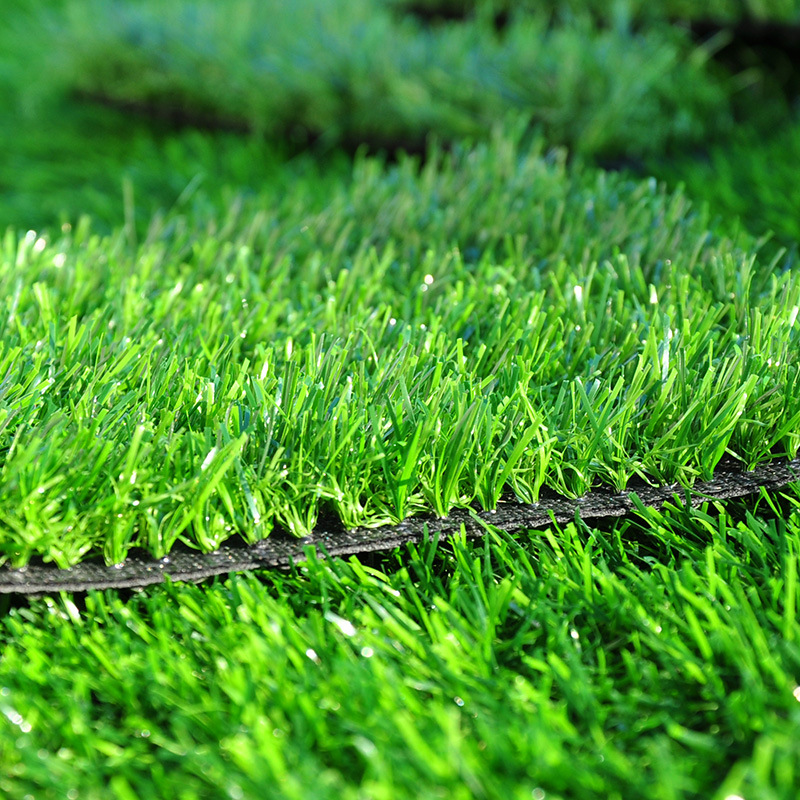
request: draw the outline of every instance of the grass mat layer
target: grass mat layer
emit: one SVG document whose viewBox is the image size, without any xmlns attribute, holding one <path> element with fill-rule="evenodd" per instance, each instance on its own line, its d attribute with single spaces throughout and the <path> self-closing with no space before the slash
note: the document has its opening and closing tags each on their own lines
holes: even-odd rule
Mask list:
<svg viewBox="0 0 800 800">
<path fill-rule="evenodd" d="M 800 414 L 797 334 L 800 282 L 790 262 L 758 263 L 756 243 L 744 235 L 734 242 L 715 235 L 682 195 L 592 170 L 568 169 L 560 153 L 528 149 L 501 135 L 489 144 L 431 156 L 422 170 L 412 158 L 386 169 L 375 159 L 360 158 L 349 184 L 320 197 L 312 180 L 241 202 L 221 217 L 190 211 L 155 219 L 142 243 L 131 226 L 110 237 L 94 236 L 86 224 L 64 235 L 7 234 L 0 259 L 0 280 L 6 311 L 0 320 L 4 393 L 0 405 L 0 530 L 0 553 L 14 567 L 39 554 L 63 567 L 99 551 L 109 563 L 121 562 L 132 545 L 164 556 L 177 540 L 211 551 L 236 532 L 253 542 L 279 525 L 298 536 L 311 532 L 321 511 L 335 513 L 346 527 L 382 525 L 426 509 L 440 515 L 474 501 L 491 509 L 505 490 L 531 503 L 544 485 L 574 497 L 600 482 L 622 489 L 634 475 L 659 483 L 708 477 L 726 453 L 749 467 L 775 455 L 796 455 Z"/>
<path fill-rule="evenodd" d="M 499 534 L 479 545 L 455 542 L 450 551 L 411 548 L 407 558 L 364 565 L 355 560 L 307 563 L 296 575 L 235 578 L 199 587 L 167 586 L 125 599 L 114 593 L 46 599 L 9 610 L 2 624 L 0 789 L 7 797 L 137 797 L 148 793 L 192 799 L 272 795 L 289 798 L 499 797 L 722 798 L 733 796 L 792 799 L 800 776 L 798 687 L 800 668 L 797 563 L 800 541 L 797 491 L 758 504 L 659 512 L 602 529 L 568 525 L 511 539 Z"/>
<path fill-rule="evenodd" d="M 268 184 L 276 191 L 293 182 L 314 179 L 321 193 L 346 178 L 351 169 L 350 161 L 340 154 L 333 154 L 323 160 L 298 155 L 290 164 L 288 149 L 253 137 L 150 125 L 110 109 L 58 104 L 42 113 L 0 115 L 0 146 L 5 154 L 0 163 L 0 229 L 37 230 L 74 227 L 83 217 L 91 217 L 93 231 L 108 233 L 125 225 L 143 237 L 153 216 L 167 211 L 208 210 L 229 206 L 237 195 L 253 194 Z"/>
</svg>

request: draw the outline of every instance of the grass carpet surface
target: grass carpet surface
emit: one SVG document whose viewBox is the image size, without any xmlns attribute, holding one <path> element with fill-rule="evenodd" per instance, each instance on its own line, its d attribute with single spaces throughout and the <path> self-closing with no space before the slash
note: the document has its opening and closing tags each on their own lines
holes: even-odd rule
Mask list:
<svg viewBox="0 0 800 800">
<path fill-rule="evenodd" d="M 465 3 L 465 21 L 430 24 L 399 3 L 300 3 L 295 21 L 277 5 L 238 2 L 220 25 L 220 4 L 179 2 L 163 15 L 152 0 L 120 3 L 9 0 L 0 38 L 0 144 L 0 558 L 5 566 L 37 561 L 63 567 L 94 556 L 116 564 L 135 547 L 160 557 L 177 543 L 206 552 L 236 538 L 253 541 L 282 530 L 301 538 L 323 516 L 374 527 L 471 504 L 490 510 L 502 496 L 533 502 L 545 488 L 576 496 L 594 486 L 704 481 L 724 458 L 749 466 L 797 453 L 800 440 L 797 237 L 788 203 L 795 122 L 770 108 L 787 127 L 766 138 L 761 106 L 750 110 L 745 131 L 713 146 L 741 111 L 746 76 L 728 74 L 682 28 L 626 2 L 605 18 L 592 4 L 562 3 L 498 20 L 502 8 Z M 241 574 L 197 585 L 167 584 L 142 591 L 0 599 L 0 794 L 10 798 L 483 798 L 795 799 L 800 782 L 799 493 L 796 485 L 752 499 L 689 509 L 676 504 L 597 527 L 577 520 L 541 530 L 403 547 L 389 556 L 307 561 L 288 573 Z M 652 160 L 666 155 L 674 191 L 649 178 L 599 170 L 595 159 Z M 793 20 L 794 4 L 719 3 L 719 16 Z M 738 135 L 748 164 L 735 171 L 724 166 Z"/>
<path fill-rule="evenodd" d="M 360 159 L 348 185 L 321 197 L 309 182 L 234 205 L 223 220 L 190 213 L 155 219 L 141 244 L 128 228 L 108 238 L 93 236 L 88 225 L 66 234 L 6 236 L 0 276 L 7 309 L 3 322 L 5 393 L 0 431 L 6 458 L 0 470 L 0 552 L 11 566 L 22 566 L 33 554 L 64 567 L 97 552 L 115 564 L 135 545 L 160 558 L 179 540 L 209 551 L 237 532 L 252 542 L 279 526 L 298 536 L 308 535 L 321 512 L 335 514 L 347 526 L 388 524 L 423 509 L 444 517 L 450 508 L 475 502 L 490 510 L 507 490 L 530 504 L 543 485 L 575 497 L 600 482 L 622 490 L 633 476 L 659 483 L 707 478 L 726 452 L 748 467 L 776 455 L 796 456 L 800 415 L 797 332 L 800 283 L 791 262 L 758 263 L 755 240 L 732 241 L 713 235 L 683 196 L 619 176 L 567 168 L 558 153 L 529 152 L 513 139 L 499 136 L 490 144 L 430 157 L 421 172 L 413 159 L 387 169 L 374 159 Z"/>
</svg>

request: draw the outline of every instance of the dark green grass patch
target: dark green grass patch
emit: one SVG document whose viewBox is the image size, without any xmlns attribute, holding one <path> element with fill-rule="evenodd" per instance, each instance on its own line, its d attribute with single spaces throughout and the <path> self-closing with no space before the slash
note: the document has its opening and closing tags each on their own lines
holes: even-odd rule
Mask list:
<svg viewBox="0 0 800 800">
<path fill-rule="evenodd" d="M 800 126 L 796 120 L 790 118 L 770 133 L 758 129 L 741 131 L 730 140 L 713 145 L 706 155 L 656 160 L 649 166 L 661 177 L 673 183 L 682 183 L 690 196 L 699 200 L 706 200 L 717 213 L 726 215 L 730 219 L 738 219 L 757 235 L 771 232 L 782 245 L 792 247 L 800 243 L 800 190 L 797 179 L 800 162 Z"/>
<path fill-rule="evenodd" d="M 220 218 L 201 209 L 155 218 L 140 244 L 130 229 L 108 237 L 94 236 L 86 223 L 70 233 L 6 235 L 0 277 L 5 310 L 0 319 L 2 398 L 0 405 L 0 551 L 5 562 L 19 566 L 36 554 L 65 566 L 98 551 L 114 564 L 134 545 L 163 556 L 178 539 L 209 551 L 237 532 L 252 542 L 279 525 L 300 536 L 308 532 L 323 511 L 335 513 L 347 525 L 382 525 L 424 509 L 441 514 L 472 501 L 491 509 L 505 490 L 530 503 L 544 484 L 575 496 L 600 482 L 622 488 L 635 474 L 656 482 L 707 478 L 726 452 L 747 465 L 797 451 L 800 414 L 797 333 L 800 281 L 791 263 L 759 263 L 752 239 L 731 242 L 708 233 L 707 221 L 678 193 L 590 170 L 567 169 L 560 153 L 527 152 L 513 139 L 498 136 L 491 144 L 431 156 L 422 170 L 412 158 L 386 169 L 375 159 L 359 158 L 350 184 L 320 196 L 313 179 L 236 203 Z"/>
<path fill-rule="evenodd" d="M 617 0 L 613 3 L 602 0 L 549 0 L 545 3 L 534 0 L 388 0 L 394 7 L 420 14 L 427 18 L 463 18 L 478 14 L 499 15 L 502 20 L 506 14 L 537 13 L 547 10 L 556 17 L 590 16 L 601 24 L 616 20 L 657 21 L 669 20 L 673 21 L 710 20 L 725 22 L 765 21 L 791 23 L 800 20 L 800 4 L 795 0 L 715 0 L 699 3 L 688 0 L 663 0 L 655 3 L 644 0 Z"/>
<path fill-rule="evenodd" d="M 93 230 L 107 232 L 126 225 L 142 235 L 154 214 L 174 209 L 210 210 L 230 205 L 233 195 L 256 193 L 269 184 L 277 193 L 290 184 L 313 177 L 320 193 L 348 177 L 350 160 L 336 151 L 317 158 L 300 155 L 290 144 L 233 132 L 200 130 L 166 120 L 143 119 L 122 111 L 79 102 L 60 96 L 52 87 L 59 80 L 53 70 L 38 70 L 50 47 L 46 8 L 62 11 L 62 0 L 13 3 L 4 3 L 4 17 L 0 32 L 0 151 L 0 232 L 11 226 L 22 231 L 73 225 L 84 215 L 92 217 Z"/>
<path fill-rule="evenodd" d="M 168 586 L 123 599 L 114 593 L 92 593 L 80 604 L 68 597 L 44 599 L 9 611 L 2 623 L 0 673 L 0 789 L 7 797 L 135 797 L 152 795 L 200 798 L 270 796 L 292 798 L 502 797 L 707 798 L 729 797 L 794 798 L 800 770 L 796 731 L 800 716 L 797 554 L 800 550 L 799 497 L 795 486 L 778 499 L 690 511 L 677 508 L 601 530 L 579 524 L 435 550 L 427 545 L 370 567 L 356 560 L 307 563 L 294 575 L 239 576 L 200 587 Z"/>
</svg>

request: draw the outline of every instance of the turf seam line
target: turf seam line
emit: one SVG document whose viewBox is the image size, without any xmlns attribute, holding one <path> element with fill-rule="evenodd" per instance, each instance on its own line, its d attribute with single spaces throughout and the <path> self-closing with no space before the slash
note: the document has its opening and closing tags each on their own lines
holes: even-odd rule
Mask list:
<svg viewBox="0 0 800 800">
<path fill-rule="evenodd" d="M 435 535 L 444 540 L 463 531 L 469 538 L 479 538 L 486 533 L 487 525 L 509 532 L 546 527 L 554 521 L 561 524 L 574 520 L 577 514 L 583 520 L 627 516 L 644 507 L 657 509 L 677 496 L 685 503 L 696 507 L 706 502 L 735 499 L 767 490 L 777 490 L 800 479 L 800 461 L 800 457 L 793 460 L 776 459 L 745 473 L 730 467 L 718 469 L 711 480 L 687 488 L 675 483 L 664 486 L 642 486 L 621 493 L 601 486 L 575 500 L 553 494 L 537 504 L 500 503 L 495 511 L 478 511 L 474 509 L 454 509 L 445 519 L 422 514 L 391 526 L 345 530 L 340 526 L 318 528 L 311 536 L 299 539 L 276 535 L 245 547 L 225 546 L 211 553 L 177 549 L 163 559 L 131 557 L 121 564 L 110 566 L 86 561 L 66 570 L 47 565 L 31 565 L 18 569 L 0 567 L 0 594 L 40 594 L 58 591 L 84 592 L 93 589 L 139 588 L 163 582 L 167 577 L 175 581 L 197 581 L 218 575 L 248 570 L 286 568 L 305 559 L 309 547 L 315 548 L 320 557 L 348 556 L 393 549 Z"/>
</svg>

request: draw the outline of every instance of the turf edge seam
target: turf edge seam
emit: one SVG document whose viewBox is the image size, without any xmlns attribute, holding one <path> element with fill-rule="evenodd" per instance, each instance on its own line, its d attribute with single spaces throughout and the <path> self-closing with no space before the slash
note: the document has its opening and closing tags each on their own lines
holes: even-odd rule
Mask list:
<svg viewBox="0 0 800 800">
<path fill-rule="evenodd" d="M 120 564 L 111 566 L 87 562 L 65 569 L 47 565 L 30 565 L 16 570 L 0 566 L 0 594 L 39 594 L 60 591 L 82 592 L 94 589 L 139 588 L 163 582 L 167 577 L 174 581 L 199 581 L 218 575 L 248 570 L 286 568 L 307 558 L 307 548 L 315 548 L 320 557 L 346 556 L 388 550 L 433 536 L 445 539 L 464 531 L 469 538 L 478 538 L 485 534 L 488 525 L 509 532 L 546 527 L 554 521 L 561 524 L 574 520 L 577 513 L 583 520 L 626 516 L 644 507 L 657 509 L 675 497 L 688 505 L 697 506 L 705 502 L 729 500 L 757 493 L 762 490 L 776 490 L 800 479 L 800 460 L 800 456 L 793 460 L 775 459 L 745 473 L 730 465 L 717 470 L 712 480 L 688 488 L 676 483 L 663 486 L 643 486 L 619 493 L 601 486 L 575 500 L 551 493 L 535 504 L 501 502 L 495 512 L 455 508 L 446 519 L 422 514 L 397 524 L 377 529 L 361 528 L 346 530 L 340 525 L 321 526 L 310 536 L 299 539 L 276 535 L 248 546 L 224 546 L 208 554 L 180 548 L 161 559 L 133 556 Z"/>
</svg>

